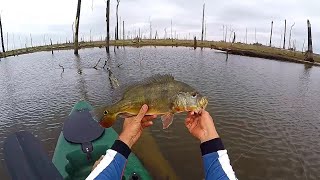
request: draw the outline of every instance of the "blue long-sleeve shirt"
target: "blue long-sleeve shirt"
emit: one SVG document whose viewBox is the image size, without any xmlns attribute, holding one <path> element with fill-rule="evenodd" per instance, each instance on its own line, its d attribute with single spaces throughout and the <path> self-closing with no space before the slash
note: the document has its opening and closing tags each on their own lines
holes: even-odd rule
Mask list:
<svg viewBox="0 0 320 180">
<path fill-rule="evenodd" d="M 203 159 L 205 175 L 205 180 L 223 180 L 228 179 L 232 180 L 237 179 L 233 170 L 230 164 L 229 158 L 220 138 L 216 138 L 202 143 L 200 146 Z M 94 179 L 99 180 L 121 180 L 129 154 L 132 152 L 127 145 L 120 140 L 116 140 L 111 149 L 108 149 L 105 156 L 94 170 L 90 174 L 85 180 L 92 180 Z"/>
</svg>

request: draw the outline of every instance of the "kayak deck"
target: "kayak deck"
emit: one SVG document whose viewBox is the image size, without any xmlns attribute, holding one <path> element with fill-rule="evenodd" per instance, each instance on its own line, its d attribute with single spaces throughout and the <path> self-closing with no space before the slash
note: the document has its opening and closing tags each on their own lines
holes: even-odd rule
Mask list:
<svg viewBox="0 0 320 180">
<path fill-rule="evenodd" d="M 92 169 L 93 163 L 106 153 L 106 150 L 110 148 L 118 137 L 118 135 L 113 128 L 104 129 L 103 135 L 92 142 L 93 150 L 89 159 L 87 154 L 83 152 L 81 148 L 81 144 L 71 143 L 66 140 L 64 136 L 63 132 L 60 133 L 54 153 L 52 161 L 64 179 L 85 179 L 90 173 Z M 137 174 L 144 180 L 152 179 L 149 173 L 144 167 L 138 158 L 132 153 L 131 153 L 128 159 L 123 179 L 129 179 L 133 174 Z M 75 113 L 82 110 L 91 110 L 93 109 L 91 105 L 84 101 L 79 101 L 72 110 L 70 114 Z"/>
</svg>

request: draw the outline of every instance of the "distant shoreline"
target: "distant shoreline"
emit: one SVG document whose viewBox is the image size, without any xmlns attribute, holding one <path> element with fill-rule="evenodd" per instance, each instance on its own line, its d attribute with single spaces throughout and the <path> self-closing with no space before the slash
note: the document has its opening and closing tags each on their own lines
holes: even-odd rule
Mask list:
<svg viewBox="0 0 320 180">
<path fill-rule="evenodd" d="M 300 51 L 294 51 L 286 50 L 278 48 L 261 45 L 246 44 L 240 43 L 234 43 L 211 41 L 197 41 L 197 48 L 209 48 L 224 51 L 228 54 L 233 54 L 245 56 L 256 57 L 276 60 L 293 62 L 306 64 L 320 66 L 320 56 L 315 54 L 314 55 L 315 63 L 304 61 L 304 54 Z M 130 46 L 134 47 L 151 46 L 173 46 L 194 47 L 194 40 L 172 40 L 168 39 L 150 40 L 142 39 L 139 43 L 135 40 L 110 40 L 110 46 Z M 42 46 L 30 47 L 8 51 L 5 53 L 6 57 L 37 52 L 44 51 L 49 51 L 64 50 L 73 49 L 73 43 L 65 43 L 63 44 L 57 44 Z M 105 48 L 105 41 L 94 41 L 90 42 L 80 42 L 79 45 L 80 48 L 90 48 L 94 47 Z M 0 58 L 3 58 L 4 53 L 0 53 Z M 114 51 L 111 48 L 110 51 Z"/>
</svg>

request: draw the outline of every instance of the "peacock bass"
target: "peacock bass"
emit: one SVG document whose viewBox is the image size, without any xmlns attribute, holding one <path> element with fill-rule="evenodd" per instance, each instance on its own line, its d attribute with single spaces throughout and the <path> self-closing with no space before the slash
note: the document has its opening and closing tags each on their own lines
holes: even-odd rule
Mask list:
<svg viewBox="0 0 320 180">
<path fill-rule="evenodd" d="M 106 128 L 111 127 L 114 123 L 118 115 L 125 117 L 128 117 L 137 115 L 142 105 L 147 104 L 149 108 L 146 115 L 162 115 L 161 118 L 164 130 L 172 124 L 174 114 L 177 113 L 189 111 L 193 111 L 197 112 L 206 108 L 208 102 L 206 97 L 201 95 L 192 87 L 185 83 L 175 80 L 173 76 L 169 75 L 154 75 L 139 82 L 122 88 L 120 95 L 121 99 L 114 104 L 96 109 L 95 115 L 98 117 L 100 125 Z"/>
</svg>

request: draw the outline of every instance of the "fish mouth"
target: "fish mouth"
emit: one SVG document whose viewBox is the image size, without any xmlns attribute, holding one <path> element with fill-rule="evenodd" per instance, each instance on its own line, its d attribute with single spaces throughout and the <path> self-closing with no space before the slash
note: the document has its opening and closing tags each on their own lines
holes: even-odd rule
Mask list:
<svg viewBox="0 0 320 180">
<path fill-rule="evenodd" d="M 102 128 L 106 128 L 110 127 L 109 124 L 102 120 L 99 121 L 100 126 L 104 127 Z"/>
</svg>

